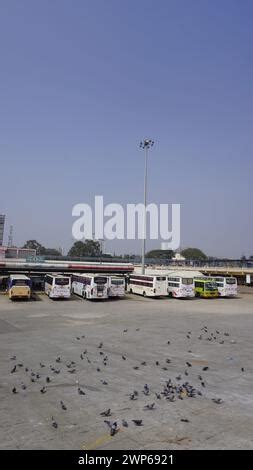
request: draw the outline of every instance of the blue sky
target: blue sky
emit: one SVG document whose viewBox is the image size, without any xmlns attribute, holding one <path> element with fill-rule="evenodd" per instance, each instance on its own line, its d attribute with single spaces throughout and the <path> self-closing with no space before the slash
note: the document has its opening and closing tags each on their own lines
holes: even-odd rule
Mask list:
<svg viewBox="0 0 253 470">
<path fill-rule="evenodd" d="M 253 127 L 252 112 L 253 82 L 252 77 L 253 5 L 251 1 L 218 0 L 158 0 L 120 1 L 76 0 L 72 2 L 63 0 L 23 1 L 1 1 L 0 12 L 0 159 L 0 213 L 7 213 L 7 226 L 14 224 L 14 242 L 21 245 L 26 239 L 35 238 L 47 246 L 63 246 L 66 250 L 71 244 L 72 206 L 79 202 L 92 203 L 95 195 L 103 195 L 106 203 L 115 202 L 123 204 L 141 202 L 143 197 L 143 155 L 137 147 L 143 137 L 151 137 L 156 141 L 149 163 L 148 202 L 181 204 L 181 246 L 198 246 L 210 255 L 239 257 L 243 254 L 253 254 L 252 238 L 253 222 L 251 214 L 252 196 L 252 169 Z M 140 253 L 140 242 L 117 241 L 106 245 L 108 251 Z M 154 248 L 158 244 L 150 241 L 147 248 Z"/>
</svg>

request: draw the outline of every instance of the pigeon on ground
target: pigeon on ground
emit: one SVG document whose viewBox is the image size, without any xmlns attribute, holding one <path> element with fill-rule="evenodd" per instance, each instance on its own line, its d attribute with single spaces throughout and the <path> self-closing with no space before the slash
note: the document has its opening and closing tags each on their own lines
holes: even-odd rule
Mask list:
<svg viewBox="0 0 253 470">
<path fill-rule="evenodd" d="M 143 424 L 142 425 L 143 420 L 137 419 L 133 419 L 132 422 L 137 426 L 142 426 Z"/>
<path fill-rule="evenodd" d="M 15 386 L 12 390 L 12 391 L 13 394 L 17 394 L 18 392 Z"/>
<path fill-rule="evenodd" d="M 44 364 L 40 362 L 40 367 L 43 368 L 46 366 Z"/>
<path fill-rule="evenodd" d="M 15 355 L 11 357 L 10 356 L 10 360 L 16 360 L 16 355 Z"/>
<path fill-rule="evenodd" d="M 128 427 L 128 422 L 126 420 L 122 419 L 122 426 L 124 427 Z"/>
<path fill-rule="evenodd" d="M 110 435 L 113 436 L 116 434 L 117 430 L 117 422 L 115 422 L 111 423 L 110 421 L 106 420 L 103 421 L 108 425 L 108 426 L 110 429 Z"/>
<path fill-rule="evenodd" d="M 114 436 L 116 433 L 118 429 L 117 428 L 117 422 L 113 422 L 111 426 L 110 427 L 110 436 Z"/>
<path fill-rule="evenodd" d="M 60 401 L 61 407 L 65 412 L 67 409 L 66 405 L 62 402 L 64 401 Z"/>
<path fill-rule="evenodd" d="M 48 383 L 52 382 L 51 381 L 50 377 L 46 377 L 46 382 Z"/>
<path fill-rule="evenodd" d="M 23 363 L 18 363 L 18 367 L 21 367 L 19 368 L 23 367 Z"/>
<path fill-rule="evenodd" d="M 41 387 L 43 388 L 39 391 L 43 394 L 47 393 L 46 392 L 46 387 Z"/>
<path fill-rule="evenodd" d="M 166 399 L 171 402 L 174 402 L 175 400 L 175 396 L 173 395 L 171 396 L 167 396 Z"/>
<path fill-rule="evenodd" d="M 123 332 L 125 333 L 129 330 L 127 329 L 123 330 Z"/>
<path fill-rule="evenodd" d="M 54 419 L 52 415 L 51 420 L 52 418 L 52 425 L 55 429 L 58 428 L 58 424 L 57 423 Z"/>
<path fill-rule="evenodd" d="M 61 361 L 61 357 L 57 357 L 56 360 L 57 363 L 60 363 Z"/>
<path fill-rule="evenodd" d="M 143 391 L 144 395 L 149 395 L 150 394 L 150 390 L 147 384 L 144 385 L 144 390 Z"/>
<path fill-rule="evenodd" d="M 183 418 L 179 420 L 182 422 L 189 423 L 189 420 L 185 418 Z"/>
<path fill-rule="evenodd" d="M 106 380 L 101 380 L 101 383 L 104 385 L 108 385 L 108 382 L 104 381 Z"/>
<path fill-rule="evenodd" d="M 144 406 L 144 409 L 147 410 L 153 410 L 155 406 L 155 403 L 151 403 L 153 404 L 148 404 Z"/>
<path fill-rule="evenodd" d="M 186 364 L 188 367 L 192 367 L 192 364 L 188 362 L 186 362 Z"/>
<path fill-rule="evenodd" d="M 223 402 L 223 400 L 219 398 L 215 399 L 212 399 L 212 401 L 216 404 L 222 404 Z"/>
<path fill-rule="evenodd" d="M 98 348 L 102 348 L 103 347 L 103 343 L 101 342 L 98 347 Z"/>
<path fill-rule="evenodd" d="M 21 388 L 24 390 L 26 390 L 27 387 L 26 386 L 23 382 L 21 385 Z"/>
<path fill-rule="evenodd" d="M 130 395 L 130 400 L 137 400 L 137 398 L 135 394 L 133 393 L 131 394 Z"/>
<path fill-rule="evenodd" d="M 111 409 L 109 409 L 105 410 L 105 411 L 100 413 L 101 416 L 107 416 L 105 417 L 111 416 Z"/>
<path fill-rule="evenodd" d="M 209 368 L 210 367 L 206 366 L 205 367 L 204 366 L 202 370 L 205 371 L 209 370 Z"/>
<path fill-rule="evenodd" d="M 160 365 L 158 360 L 157 362 L 156 360 L 156 365 L 159 366 Z"/>
<path fill-rule="evenodd" d="M 161 399 L 161 395 L 158 393 L 154 393 L 156 394 L 156 398 L 159 399 Z"/>
<path fill-rule="evenodd" d="M 78 394 L 81 395 L 85 395 L 86 394 L 79 386 L 78 388 Z"/>
<path fill-rule="evenodd" d="M 122 356 L 122 359 L 125 360 L 126 360 L 126 358 L 123 354 Z"/>
<path fill-rule="evenodd" d="M 69 373 L 74 374 L 76 371 L 76 369 L 75 369 L 68 370 Z"/>
<path fill-rule="evenodd" d="M 16 372 L 17 366 L 16 365 L 12 368 L 11 373 L 15 373 Z"/>
</svg>

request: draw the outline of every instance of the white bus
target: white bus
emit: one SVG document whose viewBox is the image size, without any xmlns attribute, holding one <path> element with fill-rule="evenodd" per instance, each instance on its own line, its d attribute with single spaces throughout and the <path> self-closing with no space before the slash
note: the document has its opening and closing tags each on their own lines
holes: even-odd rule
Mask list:
<svg viewBox="0 0 253 470">
<path fill-rule="evenodd" d="M 88 274 L 74 273 L 72 276 L 72 293 L 76 294 L 86 299 L 104 299 L 108 298 L 109 285 L 107 276 L 96 274 Z"/>
<path fill-rule="evenodd" d="M 68 276 L 66 276 L 58 274 L 47 274 L 45 277 L 45 292 L 49 297 L 53 299 L 58 298 L 70 298 L 71 296 L 71 278 Z"/>
<path fill-rule="evenodd" d="M 186 273 L 186 274 L 174 272 L 167 275 L 168 294 L 170 297 L 179 298 L 191 298 L 195 297 L 195 293 L 194 280 L 192 276 L 191 278 L 189 273 Z"/>
<path fill-rule="evenodd" d="M 109 285 L 109 294 L 108 292 L 109 297 L 124 297 L 125 295 L 125 279 L 121 277 L 115 276 L 110 276 L 108 277 Z"/>
<path fill-rule="evenodd" d="M 233 297 L 237 296 L 237 278 L 233 277 L 228 277 L 216 276 L 212 279 L 216 282 L 218 289 L 219 297 Z"/>
<path fill-rule="evenodd" d="M 145 296 L 150 297 L 167 296 L 167 280 L 166 276 L 153 275 L 151 274 L 147 275 L 135 274 L 131 274 L 127 279 L 127 291 L 130 293 L 139 294 Z"/>
</svg>

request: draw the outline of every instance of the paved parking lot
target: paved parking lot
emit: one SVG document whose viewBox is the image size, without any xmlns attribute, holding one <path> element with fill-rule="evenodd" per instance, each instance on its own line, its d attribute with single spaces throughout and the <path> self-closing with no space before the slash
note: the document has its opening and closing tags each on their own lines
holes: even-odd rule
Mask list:
<svg viewBox="0 0 253 470">
<path fill-rule="evenodd" d="M 85 301 L 76 297 L 68 301 L 54 301 L 41 294 L 31 302 L 11 302 L 5 295 L 0 295 L 0 404 L 1 409 L 0 432 L 0 449 L 173 449 L 252 448 L 253 410 L 252 384 L 253 380 L 252 355 L 253 307 L 252 291 L 243 290 L 239 299 L 195 299 L 186 301 L 171 299 L 149 299 L 130 295 L 125 300 Z M 175 401 L 170 401 L 162 393 L 169 379 L 178 387 L 186 381 L 202 394 L 193 398 L 187 397 L 184 391 L 175 392 Z M 110 430 L 104 420 L 117 421 L 118 431 L 114 437 L 110 436 Z M 110 408 L 112 416 L 104 417 L 99 414 Z M 142 426 L 135 426 L 133 419 L 142 419 Z M 144 409 L 145 405 L 155 403 L 153 410 Z M 134 391 L 139 392 L 132 401 L 129 396 Z M 148 395 L 143 394 L 145 383 L 149 389 Z M 122 418 L 128 422 L 128 427 L 122 426 Z M 211 399 L 222 399 L 221 404 L 215 403 Z M 86 395 L 78 394 L 79 387 Z M 53 427 L 53 422 L 57 422 L 58 428 Z M 67 409 L 63 411 L 61 401 Z M 14 387 L 18 393 L 11 393 Z M 210 368 L 203 372 L 203 367 Z"/>
</svg>

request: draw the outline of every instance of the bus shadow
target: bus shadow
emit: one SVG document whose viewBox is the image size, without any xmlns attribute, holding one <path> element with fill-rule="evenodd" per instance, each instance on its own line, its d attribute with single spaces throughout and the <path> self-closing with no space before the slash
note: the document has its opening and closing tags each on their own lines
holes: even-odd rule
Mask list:
<svg viewBox="0 0 253 470">
<path fill-rule="evenodd" d="M 34 291 L 31 295 L 30 301 L 42 301 L 42 299 L 39 295 L 39 294 L 35 292 Z"/>
</svg>

